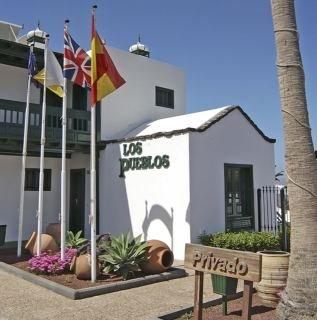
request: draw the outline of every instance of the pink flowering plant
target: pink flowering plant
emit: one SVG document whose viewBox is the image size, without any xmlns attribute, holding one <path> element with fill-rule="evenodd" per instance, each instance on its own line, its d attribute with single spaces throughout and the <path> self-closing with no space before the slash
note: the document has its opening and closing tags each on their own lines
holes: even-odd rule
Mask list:
<svg viewBox="0 0 317 320">
<path fill-rule="evenodd" d="M 69 270 L 71 262 L 73 258 L 76 254 L 77 250 L 72 248 L 67 248 L 65 251 L 65 258 L 64 262 L 61 258 L 61 252 L 53 255 L 49 255 L 48 253 L 42 253 L 38 256 L 32 257 L 28 262 L 28 269 L 32 272 L 39 274 L 59 274 Z"/>
</svg>

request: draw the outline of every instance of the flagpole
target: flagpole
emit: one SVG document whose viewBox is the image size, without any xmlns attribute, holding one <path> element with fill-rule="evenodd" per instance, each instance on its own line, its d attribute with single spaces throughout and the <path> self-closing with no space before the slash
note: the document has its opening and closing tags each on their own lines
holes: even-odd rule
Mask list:
<svg viewBox="0 0 317 320">
<path fill-rule="evenodd" d="M 17 257 L 21 257 L 22 248 L 23 228 L 24 205 L 25 185 L 25 173 L 26 163 L 27 149 L 29 118 L 29 110 L 31 81 L 32 75 L 29 69 L 28 76 L 27 89 L 26 110 L 25 108 L 24 122 L 24 130 L 23 147 L 22 156 L 21 179 L 20 194 L 19 217 L 18 242 Z M 33 53 L 33 49 L 34 45 L 32 44 L 30 47 L 30 57 Z"/>
<path fill-rule="evenodd" d="M 95 168 L 96 150 L 96 106 L 92 106 L 91 111 L 91 162 L 90 164 L 91 168 L 90 172 L 91 180 L 91 196 L 90 211 L 91 217 L 90 221 L 91 227 L 91 281 L 94 282 L 96 281 L 96 170 Z"/>
<path fill-rule="evenodd" d="M 66 220 L 66 185 L 67 181 L 66 174 L 66 154 L 67 132 L 67 80 L 64 75 L 63 91 L 64 90 L 63 100 L 62 121 L 62 157 L 61 180 L 61 236 L 61 260 L 64 261 L 65 259 L 65 250 Z M 67 31 L 68 27 L 69 20 L 65 20 L 64 31 Z M 65 55 L 63 64 L 65 69 Z"/>
<path fill-rule="evenodd" d="M 96 281 L 96 105 L 92 105 L 91 108 L 91 146 L 90 173 L 90 177 L 91 181 L 90 186 L 91 190 L 90 213 L 91 235 L 91 281 L 94 282 Z M 95 11 L 98 6 L 94 5 L 92 11 L 93 19 L 95 22 Z"/>
<path fill-rule="evenodd" d="M 37 256 L 39 256 L 41 252 L 41 242 L 42 228 L 43 206 L 43 195 L 44 173 L 44 157 L 45 141 L 45 137 L 46 103 L 46 86 L 47 78 L 46 80 L 47 74 L 46 76 L 47 70 L 46 71 L 47 63 L 47 51 L 49 39 L 49 35 L 46 35 L 45 43 L 44 60 L 44 78 L 43 97 L 42 108 L 41 131 L 41 140 L 40 163 L 39 186 L 39 192 L 38 209 L 37 216 L 38 220 L 37 233 Z"/>
</svg>

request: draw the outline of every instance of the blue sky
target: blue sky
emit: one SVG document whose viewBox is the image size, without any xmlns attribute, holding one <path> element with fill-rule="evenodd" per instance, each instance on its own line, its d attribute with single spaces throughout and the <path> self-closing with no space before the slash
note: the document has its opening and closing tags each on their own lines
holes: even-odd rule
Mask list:
<svg viewBox="0 0 317 320">
<path fill-rule="evenodd" d="M 150 47 L 152 58 L 175 65 L 185 70 L 187 77 L 187 111 L 193 112 L 231 104 L 240 105 L 269 137 L 276 137 L 276 163 L 279 168 L 283 168 L 283 146 L 281 112 L 275 64 L 275 52 L 270 4 L 270 0 L 158 0 L 109 0 L 105 1 L 65 0 L 45 1 L 35 0 L 2 2 L 1 20 L 24 25 L 24 33 L 34 28 L 40 19 L 41 28 L 50 34 L 52 50 L 62 51 L 63 22 L 66 18 L 70 19 L 70 29 L 73 36 L 85 49 L 89 49 L 90 29 L 90 9 L 92 4 L 97 4 L 97 29 L 110 46 L 125 50 L 137 40 L 138 34 L 141 34 L 141 40 Z M 295 0 L 300 41 L 306 76 L 306 86 L 310 118 L 316 150 L 317 136 L 317 31 L 317 0 Z"/>
</svg>

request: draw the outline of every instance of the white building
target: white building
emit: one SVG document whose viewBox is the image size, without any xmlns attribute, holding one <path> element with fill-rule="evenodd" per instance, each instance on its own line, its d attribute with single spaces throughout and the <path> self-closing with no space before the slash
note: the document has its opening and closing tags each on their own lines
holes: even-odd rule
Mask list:
<svg viewBox="0 0 317 320">
<path fill-rule="evenodd" d="M 274 181 L 274 140 L 268 138 L 263 133 L 239 107 L 230 106 L 222 108 L 158 120 L 142 125 L 127 135 L 105 145 L 105 150 L 100 153 L 100 227 L 102 232 L 109 231 L 115 233 L 132 230 L 134 234 L 144 234 L 145 239 L 161 239 L 171 246 L 177 258 L 182 258 L 184 253 L 184 244 L 188 242 L 196 242 L 198 235 L 204 232 L 216 232 L 226 230 L 253 230 L 257 228 L 256 199 L 256 189 L 264 185 L 272 185 Z"/>
<path fill-rule="evenodd" d="M 186 115 L 186 84 L 184 72 L 172 66 L 150 59 L 148 49 L 139 43 L 130 48 L 134 54 L 120 50 L 109 48 L 110 53 L 126 84 L 102 101 L 98 111 L 99 127 L 98 140 L 99 158 L 97 162 L 98 190 L 98 223 L 99 233 L 109 232 L 113 234 L 132 231 L 134 235 L 143 234 L 145 239 L 157 238 L 169 244 L 174 251 L 176 258 L 182 258 L 185 242 L 195 242 L 202 231 L 211 232 L 242 229 L 253 230 L 257 228 L 257 217 L 256 188 L 274 183 L 274 140 L 267 137 L 261 131 L 239 107 L 227 107 Z M 24 111 L 26 95 L 28 45 L 25 44 L 32 34 L 20 38 L 20 43 L 12 40 L 11 29 L 4 23 L 8 31 L 0 33 L 0 200 L 0 225 L 7 225 L 6 241 L 17 241 L 20 174 Z M 68 189 L 68 228 L 72 230 L 83 230 L 89 237 L 89 163 L 90 115 L 87 91 L 69 83 L 67 159 Z M 44 198 L 43 225 L 58 222 L 60 209 L 61 131 L 61 99 L 48 93 L 46 156 L 45 160 L 46 176 Z M 36 213 L 38 197 L 38 181 L 41 102 L 41 90 L 33 87 L 32 92 L 25 200 L 24 239 L 36 228 Z M 35 52 L 39 65 L 43 65 L 43 50 L 36 47 Z M 58 59 L 62 62 L 62 54 L 57 54 Z M 41 41 L 40 32 L 36 40 Z"/>
</svg>

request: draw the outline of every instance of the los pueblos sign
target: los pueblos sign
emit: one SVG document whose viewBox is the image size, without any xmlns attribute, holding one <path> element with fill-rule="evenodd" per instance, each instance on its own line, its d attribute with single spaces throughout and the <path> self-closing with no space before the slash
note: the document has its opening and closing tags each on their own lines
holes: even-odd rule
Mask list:
<svg viewBox="0 0 317 320">
<path fill-rule="evenodd" d="M 123 157 L 119 159 L 120 165 L 120 173 L 119 177 L 125 177 L 124 173 L 130 170 L 140 170 L 155 169 L 153 168 L 159 169 L 163 168 L 167 169 L 170 165 L 169 155 L 143 156 L 142 157 L 143 150 L 141 141 L 135 143 L 123 144 Z"/>
</svg>

